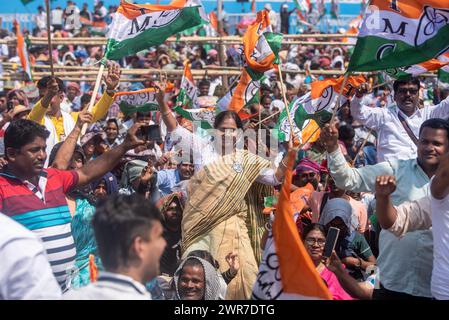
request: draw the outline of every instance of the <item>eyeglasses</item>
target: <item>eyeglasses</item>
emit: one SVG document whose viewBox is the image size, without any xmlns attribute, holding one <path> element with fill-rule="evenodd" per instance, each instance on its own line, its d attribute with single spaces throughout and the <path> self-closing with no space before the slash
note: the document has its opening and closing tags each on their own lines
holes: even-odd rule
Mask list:
<svg viewBox="0 0 449 320">
<path fill-rule="evenodd" d="M 411 89 L 405 88 L 401 88 L 397 90 L 397 93 L 403 95 L 404 95 L 408 92 L 412 95 L 416 95 L 419 91 L 419 89 Z"/>
<path fill-rule="evenodd" d="M 305 239 L 305 242 L 306 244 L 311 246 L 315 244 L 316 242 L 320 247 L 325 245 L 325 239 L 309 238 L 309 237 Z"/>
</svg>

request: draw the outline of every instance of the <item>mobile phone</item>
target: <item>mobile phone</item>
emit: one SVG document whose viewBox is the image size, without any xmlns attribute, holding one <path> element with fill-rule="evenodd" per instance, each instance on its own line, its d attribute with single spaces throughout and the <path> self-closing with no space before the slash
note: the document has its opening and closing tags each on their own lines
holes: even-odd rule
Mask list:
<svg viewBox="0 0 449 320">
<path fill-rule="evenodd" d="M 162 140 L 159 125 L 146 125 L 148 126 L 144 126 L 140 127 L 140 133 L 138 134 L 139 138 L 140 138 L 147 141 L 149 140 L 158 141 Z"/>
<path fill-rule="evenodd" d="M 7 104 L 7 111 L 9 111 L 13 109 L 13 102 L 12 101 L 8 101 Z"/>
<path fill-rule="evenodd" d="M 323 252 L 323 257 L 329 258 L 334 250 L 339 236 L 340 230 L 340 229 L 334 227 L 330 227 L 327 234 L 325 245 Z"/>
</svg>

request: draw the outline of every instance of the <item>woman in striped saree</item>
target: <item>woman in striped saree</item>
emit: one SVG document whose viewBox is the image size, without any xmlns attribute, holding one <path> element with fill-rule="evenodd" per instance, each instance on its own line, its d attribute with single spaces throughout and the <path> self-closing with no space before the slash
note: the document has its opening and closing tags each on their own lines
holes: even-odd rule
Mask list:
<svg viewBox="0 0 449 320">
<path fill-rule="evenodd" d="M 235 112 L 225 111 L 216 116 L 214 125 L 215 133 L 209 140 L 197 136 L 179 125 L 164 101 L 163 94 L 157 96 L 161 114 L 171 141 L 175 143 L 175 148 L 182 151 L 182 157 L 193 157 L 196 174 L 191 178 L 188 189 L 188 198 L 184 211 L 182 225 L 182 247 L 183 257 L 193 250 L 207 250 L 216 258 L 221 266 L 226 266 L 225 256 L 230 252 L 238 253 L 241 267 L 236 277 L 228 284 L 226 299 L 249 299 L 258 271 L 258 263 L 261 257 L 260 240 L 264 231 L 265 219 L 262 214 L 264 197 L 272 194 L 273 186 L 281 183 L 286 168 L 284 159 L 278 168 L 272 170 L 271 162 L 246 150 L 236 148 L 243 126 L 240 118 Z"/>
</svg>

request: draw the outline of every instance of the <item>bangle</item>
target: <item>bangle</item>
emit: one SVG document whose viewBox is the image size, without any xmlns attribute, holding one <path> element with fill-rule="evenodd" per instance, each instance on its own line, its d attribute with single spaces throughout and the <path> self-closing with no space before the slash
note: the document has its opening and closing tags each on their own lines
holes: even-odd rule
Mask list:
<svg viewBox="0 0 449 320">
<path fill-rule="evenodd" d="M 166 115 L 171 114 L 171 113 L 170 109 L 169 111 L 163 112 L 160 114 L 163 116 L 168 116 Z"/>
<path fill-rule="evenodd" d="M 285 163 L 283 158 L 281 161 L 281 163 L 285 168 L 289 168 L 288 167 Z"/>
</svg>

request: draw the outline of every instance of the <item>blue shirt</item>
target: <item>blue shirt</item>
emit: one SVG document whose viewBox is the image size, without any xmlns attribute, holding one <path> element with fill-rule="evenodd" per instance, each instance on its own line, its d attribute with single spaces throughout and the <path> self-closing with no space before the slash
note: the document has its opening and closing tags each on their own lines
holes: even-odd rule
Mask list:
<svg viewBox="0 0 449 320">
<path fill-rule="evenodd" d="M 431 297 L 430 284 L 432 271 L 433 251 L 433 240 L 431 230 L 424 230 L 409 232 L 399 239 L 388 231 L 382 229 L 379 239 L 379 256 L 377 260 L 380 281 L 385 288 L 389 290 L 406 293 L 414 296 Z M 391 196 L 392 202 L 396 206 L 406 201 L 411 201 L 430 196 L 429 187 L 430 179 L 418 164 L 416 159 L 386 161 L 377 164 L 356 169 L 349 167 L 341 151 L 337 149 L 336 151 L 328 155 L 328 163 L 331 175 L 339 188 L 356 192 L 374 192 L 376 177 L 380 175 L 392 175 L 396 177 L 397 185 L 396 191 Z"/>
<path fill-rule="evenodd" d="M 157 185 L 162 197 L 163 197 L 172 193 L 172 188 L 180 182 L 181 180 L 180 174 L 178 169 L 165 169 L 157 172 Z"/>
</svg>

